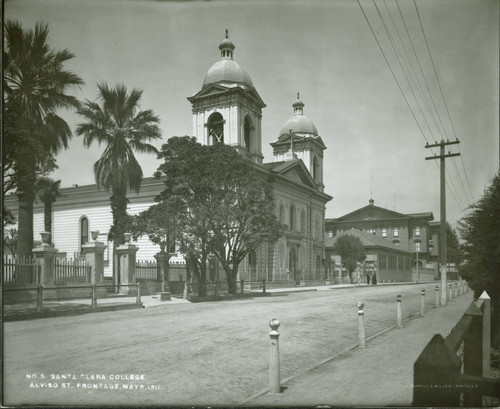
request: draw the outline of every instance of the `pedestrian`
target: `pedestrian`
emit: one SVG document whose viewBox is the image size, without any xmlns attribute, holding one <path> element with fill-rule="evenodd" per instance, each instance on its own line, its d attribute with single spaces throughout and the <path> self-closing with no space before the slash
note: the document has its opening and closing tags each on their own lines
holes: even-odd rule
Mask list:
<svg viewBox="0 0 500 409">
<path fill-rule="evenodd" d="M 367 279 L 367 285 L 370 285 L 370 276 L 368 273 L 366 277 Z"/>
<path fill-rule="evenodd" d="M 375 285 L 377 284 L 377 279 L 376 274 L 374 271 L 372 278 L 372 284 Z"/>
</svg>

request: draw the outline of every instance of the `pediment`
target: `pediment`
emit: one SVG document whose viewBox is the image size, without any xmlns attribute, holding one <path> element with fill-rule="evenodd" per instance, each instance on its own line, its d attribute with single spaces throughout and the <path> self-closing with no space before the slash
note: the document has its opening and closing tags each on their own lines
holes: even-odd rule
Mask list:
<svg viewBox="0 0 500 409">
<path fill-rule="evenodd" d="M 307 186 L 307 187 L 317 189 L 317 187 L 311 175 L 301 159 L 285 162 L 281 165 L 273 169 L 273 171 L 287 178 L 292 180 L 297 183 Z"/>
<path fill-rule="evenodd" d="M 258 93 L 255 88 L 246 89 L 236 84 L 233 86 L 228 86 L 224 84 L 210 84 L 202 89 L 198 92 L 192 96 L 187 98 L 191 102 L 194 100 L 205 97 L 210 96 L 218 95 L 230 92 L 238 92 L 243 93 L 246 97 L 254 100 L 258 104 L 262 107 L 265 107 L 266 105 Z"/>
<path fill-rule="evenodd" d="M 375 220 L 406 219 L 410 218 L 407 215 L 403 214 L 376 206 L 369 205 L 362 208 L 338 218 L 337 221 L 360 221 Z"/>
</svg>

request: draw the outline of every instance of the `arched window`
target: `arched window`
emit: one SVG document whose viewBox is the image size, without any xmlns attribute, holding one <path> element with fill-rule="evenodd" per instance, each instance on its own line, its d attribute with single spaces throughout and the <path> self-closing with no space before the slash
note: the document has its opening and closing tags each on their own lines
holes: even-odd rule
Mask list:
<svg viewBox="0 0 500 409">
<path fill-rule="evenodd" d="M 294 230 L 295 228 L 295 206 L 292 204 L 290 207 L 289 224 L 290 224 L 289 229 L 290 230 Z"/>
<path fill-rule="evenodd" d="M 251 133 L 253 128 L 252 126 L 251 119 L 247 116 L 246 115 L 244 122 L 244 138 L 245 148 L 249 153 L 251 150 Z"/>
<path fill-rule="evenodd" d="M 303 209 L 301 213 L 300 228 L 302 233 L 305 233 L 306 228 L 305 225 L 305 213 Z"/>
<path fill-rule="evenodd" d="M 88 219 L 86 216 L 82 216 L 80 220 L 80 251 L 82 250 L 82 246 L 87 243 L 88 243 L 89 235 L 89 228 Z"/>
<path fill-rule="evenodd" d="M 320 174 L 319 166 L 319 162 L 316 156 L 314 156 L 313 161 L 313 167 L 312 165 L 313 177 L 314 181 L 318 183 L 319 182 Z"/>
<path fill-rule="evenodd" d="M 220 113 L 216 112 L 209 117 L 207 125 L 208 129 L 208 145 L 212 145 L 216 143 L 224 143 L 224 119 Z"/>
</svg>

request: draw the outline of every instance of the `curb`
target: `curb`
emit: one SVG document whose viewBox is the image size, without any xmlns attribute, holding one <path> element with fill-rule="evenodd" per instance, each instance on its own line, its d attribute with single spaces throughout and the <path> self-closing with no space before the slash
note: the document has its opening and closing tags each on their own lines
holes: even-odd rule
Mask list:
<svg viewBox="0 0 500 409">
<path fill-rule="evenodd" d="M 115 311 L 123 310 L 138 309 L 144 308 L 142 304 L 127 304 L 123 305 L 118 305 L 100 306 L 93 308 L 89 307 L 89 309 L 75 309 L 55 311 L 49 311 L 35 312 L 24 314 L 15 314 L 5 315 L 4 313 L 3 320 L 5 322 L 31 320 L 43 318 L 49 318 L 65 316 L 69 316 L 82 315 L 92 313 Z"/>
</svg>

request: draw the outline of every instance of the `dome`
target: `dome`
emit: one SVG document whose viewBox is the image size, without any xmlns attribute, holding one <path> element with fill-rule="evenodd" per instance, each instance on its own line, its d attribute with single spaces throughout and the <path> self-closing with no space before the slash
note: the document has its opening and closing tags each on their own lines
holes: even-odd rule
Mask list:
<svg viewBox="0 0 500 409">
<path fill-rule="evenodd" d="M 213 83 L 222 82 L 227 82 L 244 84 L 250 87 L 253 87 L 253 83 L 249 75 L 240 67 L 238 63 L 233 60 L 229 59 L 222 59 L 214 64 L 212 66 L 208 71 L 203 82 L 203 86 Z"/>
<path fill-rule="evenodd" d="M 308 134 L 314 136 L 318 136 L 318 133 L 317 129 L 310 119 L 304 115 L 300 114 L 295 114 L 288 119 L 282 127 L 280 131 L 279 136 L 289 134 L 290 131 L 295 134 Z"/>
<path fill-rule="evenodd" d="M 299 93 L 297 93 L 297 99 L 292 105 L 294 109 L 294 114 L 286 122 L 280 130 L 279 137 L 290 133 L 290 131 L 295 134 L 305 134 L 309 135 L 318 136 L 318 132 L 315 126 L 310 119 L 306 117 L 303 113 L 303 107 L 306 105 L 299 99 Z"/>
</svg>

